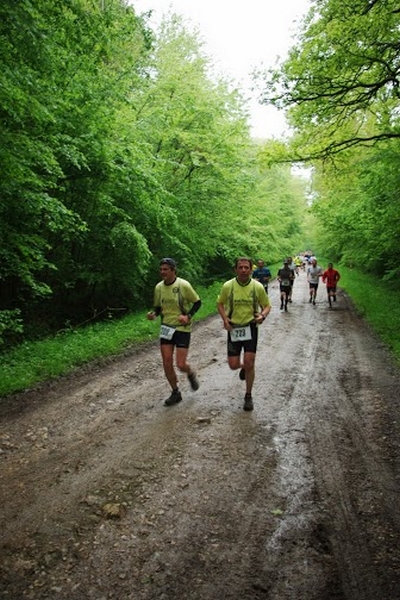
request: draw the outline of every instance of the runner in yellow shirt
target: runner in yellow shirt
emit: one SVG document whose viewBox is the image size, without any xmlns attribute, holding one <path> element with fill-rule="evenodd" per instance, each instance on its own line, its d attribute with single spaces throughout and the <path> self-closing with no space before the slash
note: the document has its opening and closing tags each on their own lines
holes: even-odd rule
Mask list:
<svg viewBox="0 0 400 600">
<path fill-rule="evenodd" d="M 192 390 L 196 391 L 199 387 L 199 383 L 195 373 L 187 362 L 191 333 L 191 319 L 201 306 L 201 300 L 189 282 L 176 276 L 176 262 L 171 258 L 163 258 L 160 262 L 160 275 L 162 279 L 154 288 L 154 309 L 147 314 L 149 321 L 161 316 L 160 339 L 160 346 L 164 371 L 172 390 L 170 395 L 164 402 L 164 406 L 171 406 L 178 403 L 183 399 L 178 386 L 178 379 L 173 363 L 174 350 L 176 347 L 176 365 L 179 371 L 186 373 Z"/>
<path fill-rule="evenodd" d="M 258 338 L 258 327 L 265 319 L 271 309 L 270 302 L 263 285 L 252 278 L 252 261 L 245 257 L 237 258 L 234 269 L 237 276 L 224 283 L 217 300 L 217 307 L 225 328 L 228 332 L 227 345 L 228 365 L 233 370 L 240 369 L 239 378 L 246 381 L 246 391 L 243 408 L 247 411 L 253 410 L 252 390 L 255 374 L 255 360 Z M 244 351 L 242 361 L 241 356 L 242 350 Z"/>
</svg>

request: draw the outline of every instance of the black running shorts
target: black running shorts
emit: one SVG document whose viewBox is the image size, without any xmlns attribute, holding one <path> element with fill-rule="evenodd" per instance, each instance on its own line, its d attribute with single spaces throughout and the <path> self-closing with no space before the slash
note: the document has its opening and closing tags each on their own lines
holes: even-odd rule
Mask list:
<svg viewBox="0 0 400 600">
<path fill-rule="evenodd" d="M 179 348 L 189 348 L 191 335 L 190 332 L 175 331 L 171 340 L 168 340 L 164 338 L 160 338 L 160 345 L 173 345 Z"/>
<path fill-rule="evenodd" d="M 228 331 L 227 346 L 227 352 L 228 356 L 239 356 L 242 349 L 246 352 L 256 353 L 258 338 L 258 326 L 254 323 L 250 324 L 252 340 L 240 341 L 232 342 L 230 337 L 230 333 Z"/>
</svg>

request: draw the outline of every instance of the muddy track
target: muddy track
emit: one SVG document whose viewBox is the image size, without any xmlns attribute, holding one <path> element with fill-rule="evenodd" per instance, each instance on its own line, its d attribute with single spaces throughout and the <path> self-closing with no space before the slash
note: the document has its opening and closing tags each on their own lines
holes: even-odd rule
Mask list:
<svg viewBox="0 0 400 600">
<path fill-rule="evenodd" d="M 304 273 L 298 277 L 288 314 L 280 312 L 276 282 L 272 284 L 270 294 L 274 308 L 261 329 L 254 390 L 255 412 L 242 411 L 244 385 L 225 364 L 225 333 L 217 316 L 195 325 L 190 355 L 201 382 L 200 390 L 193 394 L 182 380 L 183 403 L 167 409 L 161 403 L 169 392 L 161 370 L 158 342 L 130 350 L 126 355 L 80 371 L 72 376 L 1 402 L 0 559 L 0 595 L 2 599 L 106 600 L 246 599 L 285 600 L 400 600 L 400 372 L 341 291 L 332 311 L 328 307 L 322 286 L 315 308 L 309 304 Z"/>
</svg>

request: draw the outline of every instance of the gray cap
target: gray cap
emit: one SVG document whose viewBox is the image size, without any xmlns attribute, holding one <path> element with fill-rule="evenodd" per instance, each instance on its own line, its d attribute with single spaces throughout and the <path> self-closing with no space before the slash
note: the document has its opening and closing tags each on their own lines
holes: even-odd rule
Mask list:
<svg viewBox="0 0 400 600">
<path fill-rule="evenodd" d="M 160 263 L 160 267 L 162 264 L 166 264 L 170 266 L 171 268 L 176 269 L 176 263 L 174 259 L 166 257 L 166 258 L 161 259 L 159 265 Z"/>
</svg>

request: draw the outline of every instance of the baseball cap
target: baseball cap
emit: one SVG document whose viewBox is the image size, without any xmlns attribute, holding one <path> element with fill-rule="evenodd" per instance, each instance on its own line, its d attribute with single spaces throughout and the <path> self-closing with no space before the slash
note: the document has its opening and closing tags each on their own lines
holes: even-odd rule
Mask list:
<svg viewBox="0 0 400 600">
<path fill-rule="evenodd" d="M 176 263 L 174 259 L 167 257 L 161 259 L 159 265 L 160 263 L 160 267 L 162 264 L 166 264 L 175 269 L 176 267 Z"/>
</svg>

